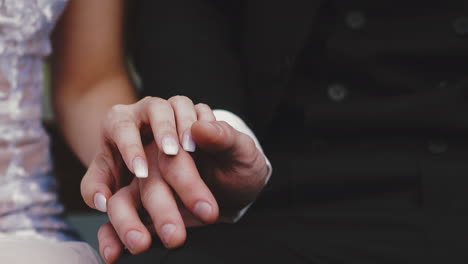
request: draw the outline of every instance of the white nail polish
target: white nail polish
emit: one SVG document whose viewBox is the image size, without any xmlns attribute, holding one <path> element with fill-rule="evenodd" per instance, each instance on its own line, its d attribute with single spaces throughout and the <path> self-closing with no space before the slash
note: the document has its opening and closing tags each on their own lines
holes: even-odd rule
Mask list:
<svg viewBox="0 0 468 264">
<path fill-rule="evenodd" d="M 94 201 L 95 207 L 96 209 L 102 212 L 106 212 L 107 210 L 107 200 L 103 194 L 101 193 L 96 193 L 94 197 Z"/>
<path fill-rule="evenodd" d="M 140 157 L 138 157 L 134 159 L 133 164 L 133 169 L 136 176 L 136 177 L 141 178 L 147 178 L 148 176 L 148 167 L 144 159 Z"/>
<path fill-rule="evenodd" d="M 186 131 L 185 130 L 183 137 L 183 141 L 182 145 L 185 151 L 190 152 L 195 152 L 196 146 L 196 145 L 192 137 L 192 135 L 190 129 Z"/>
<path fill-rule="evenodd" d="M 177 141 L 176 141 L 174 137 L 167 135 L 169 136 L 165 136 L 162 140 L 162 144 L 163 150 L 166 155 L 177 155 L 177 154 L 179 150 L 179 145 Z"/>
</svg>

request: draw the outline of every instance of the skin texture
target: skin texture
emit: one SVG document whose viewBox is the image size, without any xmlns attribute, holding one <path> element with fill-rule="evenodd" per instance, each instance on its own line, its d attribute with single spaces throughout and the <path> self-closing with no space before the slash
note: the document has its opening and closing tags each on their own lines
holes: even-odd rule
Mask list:
<svg viewBox="0 0 468 264">
<path fill-rule="evenodd" d="M 81 185 L 82 196 L 89 207 L 108 212 L 110 222 L 101 227 L 98 234 L 101 254 L 108 263 L 115 262 L 121 254 L 124 246 L 136 255 L 150 248 L 152 234 L 158 235 L 168 248 L 181 246 L 186 238 L 186 227 L 217 222 L 218 216 L 229 216 L 254 200 L 263 187 L 267 173 L 266 159 L 249 136 L 238 131 L 225 122 L 216 120 L 210 107 L 204 104 L 195 104 L 186 96 L 175 96 L 167 100 L 155 97 L 149 97 L 138 100 L 127 71 L 123 43 L 123 24 L 125 3 L 121 0 L 71 0 L 54 34 L 53 83 L 54 106 L 58 122 L 68 142 L 77 155 L 88 168 Z M 141 218 L 141 211 L 146 211 L 147 217 Z"/>
</svg>

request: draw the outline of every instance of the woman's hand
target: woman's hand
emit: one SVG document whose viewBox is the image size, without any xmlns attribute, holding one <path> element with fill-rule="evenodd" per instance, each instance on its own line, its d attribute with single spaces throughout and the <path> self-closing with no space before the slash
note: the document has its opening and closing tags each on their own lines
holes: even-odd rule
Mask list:
<svg viewBox="0 0 468 264">
<path fill-rule="evenodd" d="M 108 225 L 103 226 L 99 234 L 102 254 L 109 263 L 118 257 L 124 244 L 134 254 L 141 253 L 151 245 L 151 229 L 155 231 L 167 247 L 178 247 L 184 243 L 186 237 L 185 226 L 216 222 L 219 214 L 228 216 L 253 201 L 264 185 L 268 168 L 263 154 L 257 147 L 251 137 L 238 131 L 225 122 L 217 121 L 209 106 L 202 104 L 194 105 L 188 97 L 176 96 L 166 101 L 159 98 L 146 98 L 133 105 L 113 107 L 103 124 L 102 143 L 82 182 L 82 194 L 89 207 L 108 212 L 112 226 Z M 152 228 L 148 229 L 140 218 L 139 211 L 144 208 L 147 212 Z M 128 171 L 138 176 L 135 180 Z"/>
</svg>

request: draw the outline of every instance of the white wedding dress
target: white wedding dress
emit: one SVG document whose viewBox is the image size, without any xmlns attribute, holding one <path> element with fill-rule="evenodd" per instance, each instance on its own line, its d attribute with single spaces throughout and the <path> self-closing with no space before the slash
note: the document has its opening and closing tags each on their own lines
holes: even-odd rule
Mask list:
<svg viewBox="0 0 468 264">
<path fill-rule="evenodd" d="M 46 255 L 47 242 L 56 245 L 79 245 L 78 248 L 96 259 L 89 246 L 81 242 L 64 242 L 78 240 L 63 217 L 63 206 L 57 201 L 56 184 L 51 171 L 49 147 L 49 139 L 41 124 L 41 97 L 43 90 L 43 59 L 51 53 L 50 33 L 66 5 L 67 0 L 0 0 L 0 263 L 4 263 L 2 257 L 8 259 L 8 254 L 14 254 L 15 242 L 27 249 L 35 241 L 42 241 L 41 252 Z M 28 257 L 26 252 L 21 252 L 14 259 Z M 55 258 L 62 253 L 55 252 Z M 39 248 L 32 246 L 33 251 Z"/>
</svg>

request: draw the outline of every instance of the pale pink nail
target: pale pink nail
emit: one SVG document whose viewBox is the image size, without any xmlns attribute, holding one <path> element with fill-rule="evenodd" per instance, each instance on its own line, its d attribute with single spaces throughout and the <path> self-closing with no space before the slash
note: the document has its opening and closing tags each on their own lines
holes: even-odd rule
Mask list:
<svg viewBox="0 0 468 264">
<path fill-rule="evenodd" d="M 210 204 L 206 202 L 198 202 L 195 206 L 194 211 L 195 215 L 199 217 L 201 219 L 205 221 L 209 219 L 211 216 L 212 212 L 212 208 Z"/>
<path fill-rule="evenodd" d="M 129 250 L 133 252 L 141 239 L 143 235 L 141 232 L 134 230 L 130 230 L 126 235 L 126 246 L 127 246 Z"/>
<path fill-rule="evenodd" d="M 196 145 L 193 139 L 192 134 L 190 129 L 189 129 L 185 131 L 183 135 L 183 141 L 182 145 L 185 151 L 190 152 L 195 152 L 196 146 Z"/>
<path fill-rule="evenodd" d="M 161 231 L 162 239 L 166 245 L 168 245 L 170 241 L 170 239 L 172 235 L 176 229 L 176 226 L 173 224 L 166 224 L 162 227 Z"/>
<path fill-rule="evenodd" d="M 109 261 L 111 252 L 113 250 L 109 247 L 105 247 L 107 248 L 104 248 L 103 253 L 103 255 L 106 261 Z"/>
<path fill-rule="evenodd" d="M 96 193 L 94 197 L 94 204 L 96 209 L 102 212 L 106 212 L 107 210 L 107 200 L 103 194 L 101 193 Z"/>
<path fill-rule="evenodd" d="M 148 167 L 146 162 L 143 158 L 139 157 L 138 157 L 134 159 L 133 164 L 133 169 L 136 176 L 136 177 L 141 178 L 147 178 L 148 176 Z"/>
<path fill-rule="evenodd" d="M 166 155 L 177 155 L 177 154 L 179 150 L 179 144 L 178 142 L 173 136 L 167 135 L 168 136 L 164 136 L 162 140 L 162 146 L 163 150 Z"/>
</svg>

